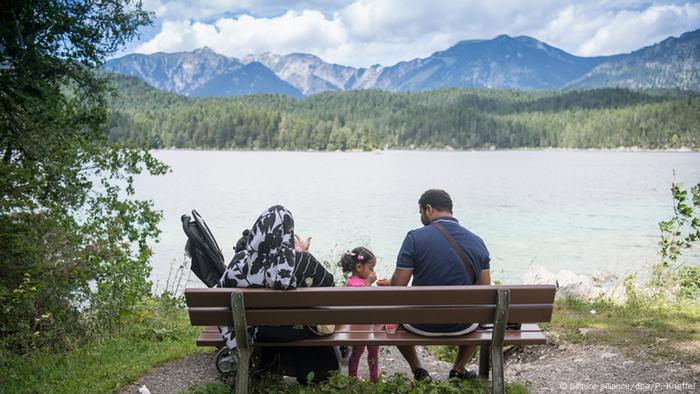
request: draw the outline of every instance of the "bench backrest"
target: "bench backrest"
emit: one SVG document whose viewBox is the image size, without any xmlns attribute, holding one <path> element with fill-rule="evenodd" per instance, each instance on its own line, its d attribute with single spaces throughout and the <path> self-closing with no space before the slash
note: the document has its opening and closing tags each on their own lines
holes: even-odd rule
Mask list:
<svg viewBox="0 0 700 394">
<path fill-rule="evenodd" d="M 232 310 L 232 293 L 240 294 L 243 301 L 247 325 L 343 324 L 402 323 L 460 323 L 464 322 L 495 323 L 496 308 L 499 300 L 498 292 L 509 294 L 507 322 L 532 323 L 550 321 L 556 289 L 554 285 L 513 285 L 509 286 L 460 286 L 341 288 L 303 288 L 285 291 L 268 289 L 222 288 L 207 289 L 197 288 L 186 289 L 185 294 L 191 322 L 194 326 L 223 325 L 233 325 Z"/>
</svg>

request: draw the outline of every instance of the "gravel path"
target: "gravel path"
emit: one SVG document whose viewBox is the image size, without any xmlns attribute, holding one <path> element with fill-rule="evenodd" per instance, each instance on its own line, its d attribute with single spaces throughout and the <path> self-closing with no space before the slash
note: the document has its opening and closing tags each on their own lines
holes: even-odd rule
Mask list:
<svg viewBox="0 0 700 394">
<path fill-rule="evenodd" d="M 173 394 L 178 393 L 190 387 L 211 383 L 218 382 L 219 374 L 214 365 L 214 361 L 216 352 L 209 353 L 199 353 L 189 357 L 164 364 L 154 369 L 134 383 L 125 387 L 121 393 L 139 393 L 139 388 L 145 385 L 151 394 Z"/>
<path fill-rule="evenodd" d="M 620 350 L 607 346 L 558 345 L 519 347 L 506 356 L 506 381 L 527 384 L 533 393 L 615 393 L 632 392 L 691 393 L 700 392 L 700 365 L 677 362 L 666 362 L 654 361 L 642 353 L 632 358 L 623 354 Z M 219 381 L 213 362 L 214 353 L 204 353 L 162 365 L 125 388 L 121 393 L 138 393 L 139 387 L 145 385 L 152 394 L 175 394 L 190 387 Z M 395 347 L 381 347 L 381 374 L 387 377 L 396 373 L 410 376 L 408 365 Z M 436 359 L 424 349 L 419 348 L 419 354 L 425 367 L 435 379 L 446 379 L 451 364 Z M 363 356 L 359 373 L 361 377 L 368 378 L 366 356 Z M 477 370 L 476 357 L 468 368 Z M 347 373 L 347 366 L 343 366 L 343 373 Z"/>
<path fill-rule="evenodd" d="M 700 365 L 673 361 L 654 360 L 642 351 L 631 357 L 626 355 L 619 349 L 608 346 L 590 346 L 564 344 L 557 346 L 553 345 L 525 347 L 509 357 L 505 370 L 507 382 L 529 383 L 532 393 L 621 393 L 626 392 L 681 393 L 693 393 L 700 392 Z"/>
</svg>

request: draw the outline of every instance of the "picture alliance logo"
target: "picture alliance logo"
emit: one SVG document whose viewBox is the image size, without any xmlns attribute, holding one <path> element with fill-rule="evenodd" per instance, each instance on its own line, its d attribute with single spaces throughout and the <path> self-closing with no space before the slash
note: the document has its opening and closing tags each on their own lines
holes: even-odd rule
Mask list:
<svg viewBox="0 0 700 394">
<path fill-rule="evenodd" d="M 584 382 L 562 382 L 558 384 L 561 390 L 574 391 L 597 391 L 601 392 L 624 391 L 667 391 L 695 391 L 696 387 L 696 383 L 684 382 L 677 383 L 671 382 L 645 382 L 625 383 L 605 382 L 607 383 Z"/>
</svg>

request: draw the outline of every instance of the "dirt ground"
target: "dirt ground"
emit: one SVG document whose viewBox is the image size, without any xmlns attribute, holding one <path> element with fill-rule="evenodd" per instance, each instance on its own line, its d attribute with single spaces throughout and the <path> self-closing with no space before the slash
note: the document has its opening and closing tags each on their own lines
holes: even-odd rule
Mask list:
<svg viewBox="0 0 700 394">
<path fill-rule="evenodd" d="M 621 393 L 625 392 L 684 393 L 700 392 L 700 365 L 675 361 L 667 362 L 653 360 L 642 352 L 633 356 L 626 355 L 618 349 L 609 346 L 551 345 L 531 346 L 511 350 L 506 356 L 506 382 L 517 382 L 527 385 L 533 393 Z M 202 353 L 160 366 L 124 389 L 122 393 L 139 393 L 139 388 L 144 386 L 153 394 L 167 394 L 180 392 L 190 387 L 219 381 L 219 375 L 214 366 L 214 353 Z M 381 375 L 388 376 L 395 374 L 410 376 L 408 365 L 395 347 L 381 347 Z M 424 365 L 434 379 L 446 379 L 451 365 L 434 357 L 424 349 L 419 348 L 419 354 Z M 364 358 L 360 365 L 359 377 L 368 378 L 367 364 Z M 476 371 L 478 361 L 476 356 L 468 368 Z M 342 373 L 348 373 L 346 364 Z"/>
</svg>

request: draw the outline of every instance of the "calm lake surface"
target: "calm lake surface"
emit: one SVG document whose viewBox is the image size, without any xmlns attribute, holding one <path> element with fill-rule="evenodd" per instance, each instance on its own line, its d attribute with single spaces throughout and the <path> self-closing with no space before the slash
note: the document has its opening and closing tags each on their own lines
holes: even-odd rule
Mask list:
<svg viewBox="0 0 700 394">
<path fill-rule="evenodd" d="M 520 283 L 530 264 L 541 265 L 552 271 L 569 270 L 580 273 L 611 272 L 619 276 L 640 272 L 657 261 L 658 222 L 672 216 L 671 182 L 674 178 L 688 186 L 700 182 L 700 153 L 652 152 L 562 151 L 427 152 L 405 151 L 354 152 L 155 151 L 156 156 L 172 167 L 172 173 L 161 177 L 139 177 L 136 184 L 138 198 L 150 198 L 164 214 L 161 239 L 154 247 L 152 279 L 158 288 L 163 288 L 171 267 L 183 264 L 185 239 L 179 216 L 196 208 L 207 222 L 222 249 L 227 262 L 233 256 L 233 247 L 243 229 L 250 227 L 260 213 L 270 205 L 281 204 L 290 209 L 295 218 L 297 234 L 313 237 L 310 249 L 318 259 L 336 262 L 343 251 L 362 245 L 368 247 L 378 255 L 377 269 L 381 277 L 391 275 L 399 247 L 407 231 L 420 226 L 417 201 L 423 190 L 435 187 L 446 189 L 453 198 L 455 215 L 461 223 L 482 237 L 491 253 L 492 277 L 507 283 Z M 686 258 L 693 264 L 700 264 L 700 255 L 696 252 Z M 202 285 L 192 274 L 189 286 Z"/>
</svg>

